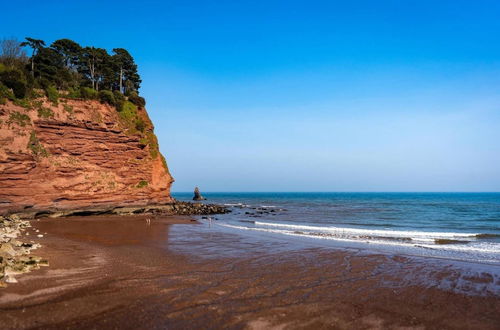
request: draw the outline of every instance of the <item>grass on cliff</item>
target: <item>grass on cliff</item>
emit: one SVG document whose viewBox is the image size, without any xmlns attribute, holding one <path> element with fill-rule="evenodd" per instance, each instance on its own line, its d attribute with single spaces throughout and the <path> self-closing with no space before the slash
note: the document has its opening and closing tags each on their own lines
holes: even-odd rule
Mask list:
<svg viewBox="0 0 500 330">
<path fill-rule="evenodd" d="M 25 114 L 23 114 L 17 111 L 11 113 L 7 122 L 9 124 L 16 124 L 22 127 L 24 127 L 29 124 L 30 124 L 31 121 L 29 116 Z"/>
<path fill-rule="evenodd" d="M 119 115 L 122 120 L 125 124 L 130 134 L 140 134 L 141 136 L 140 143 L 149 147 L 150 154 L 153 159 L 157 158 L 159 154 L 159 148 L 157 138 L 152 131 L 147 131 L 147 124 L 145 120 L 141 117 L 138 111 L 138 106 L 127 100 L 123 104 L 121 109 L 119 109 Z"/>
<path fill-rule="evenodd" d="M 52 118 L 54 117 L 54 113 L 50 108 L 46 108 L 41 106 L 41 107 L 38 108 L 38 115 L 39 117 L 47 119 L 48 118 Z"/>
<path fill-rule="evenodd" d="M 50 155 L 40 142 L 36 135 L 35 131 L 31 131 L 30 138 L 28 143 L 28 147 L 32 152 L 32 154 L 36 157 L 40 156 L 43 157 L 47 157 Z"/>
<path fill-rule="evenodd" d="M 144 180 L 142 180 L 134 187 L 139 188 L 143 188 L 148 186 L 148 182 Z"/>
</svg>

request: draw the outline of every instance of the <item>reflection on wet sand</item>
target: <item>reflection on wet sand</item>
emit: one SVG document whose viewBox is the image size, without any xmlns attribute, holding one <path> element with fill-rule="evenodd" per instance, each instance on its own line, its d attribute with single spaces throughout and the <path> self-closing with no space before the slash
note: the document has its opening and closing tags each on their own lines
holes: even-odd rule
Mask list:
<svg viewBox="0 0 500 330">
<path fill-rule="evenodd" d="M 71 327 L 122 328 L 266 328 L 274 326 L 296 328 L 389 328 L 393 327 L 462 328 L 494 329 L 499 323 L 500 298 L 497 290 L 500 285 L 496 269 L 469 268 L 443 261 L 431 261 L 408 257 L 366 253 L 358 250 L 346 250 L 291 244 L 285 240 L 272 240 L 224 233 L 203 224 L 194 224 L 187 218 L 155 218 L 149 223 L 142 217 L 124 218 L 46 219 L 33 223 L 34 227 L 49 233 L 39 242 L 43 245 L 38 254 L 50 259 L 51 268 L 20 276 L 20 283 L 0 292 L 0 310 L 4 328 L 42 327 L 47 328 Z"/>
</svg>

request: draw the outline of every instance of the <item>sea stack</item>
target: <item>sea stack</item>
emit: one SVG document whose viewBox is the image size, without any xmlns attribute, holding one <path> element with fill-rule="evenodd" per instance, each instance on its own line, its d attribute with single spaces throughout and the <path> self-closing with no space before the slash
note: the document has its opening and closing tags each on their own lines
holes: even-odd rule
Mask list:
<svg viewBox="0 0 500 330">
<path fill-rule="evenodd" d="M 194 195 L 193 200 L 198 201 L 205 200 L 207 199 L 203 197 L 200 192 L 198 187 L 195 187 L 194 191 Z"/>
</svg>

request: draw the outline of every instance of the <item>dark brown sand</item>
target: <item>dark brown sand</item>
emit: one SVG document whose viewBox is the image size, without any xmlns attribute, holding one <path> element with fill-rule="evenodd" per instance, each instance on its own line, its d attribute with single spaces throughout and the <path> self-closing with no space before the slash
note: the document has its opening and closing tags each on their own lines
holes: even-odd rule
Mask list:
<svg viewBox="0 0 500 330">
<path fill-rule="evenodd" d="M 45 236 L 37 239 L 33 232 L 23 240 L 34 239 L 44 246 L 33 254 L 49 259 L 51 266 L 17 277 L 20 282 L 0 291 L 0 329 L 40 328 L 46 329 L 61 328 L 134 329 L 141 328 L 198 329 L 202 328 L 301 329 L 500 329 L 500 296 L 485 291 L 482 297 L 472 289 L 497 280 L 488 274 L 465 276 L 452 267 L 429 264 L 409 257 L 363 254 L 355 251 L 314 248 L 283 249 L 287 243 L 277 243 L 277 248 L 243 240 L 233 235 L 211 230 L 186 218 L 173 217 L 157 218 L 148 226 L 144 217 L 107 217 L 33 220 L 33 226 Z M 445 289 L 435 283 L 449 283 L 458 290 Z"/>
</svg>

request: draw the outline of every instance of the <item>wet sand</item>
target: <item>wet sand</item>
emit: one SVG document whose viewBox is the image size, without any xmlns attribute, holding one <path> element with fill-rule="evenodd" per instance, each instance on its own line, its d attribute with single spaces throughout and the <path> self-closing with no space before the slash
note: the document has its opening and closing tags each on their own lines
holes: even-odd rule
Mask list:
<svg viewBox="0 0 500 330">
<path fill-rule="evenodd" d="M 293 245 L 285 241 L 259 241 L 221 232 L 187 218 L 177 217 L 153 218 L 149 226 L 143 216 L 129 217 L 78 217 L 32 221 L 32 234 L 20 240 L 34 240 L 44 246 L 32 254 L 49 259 L 50 266 L 18 277 L 19 282 L 0 291 L 0 329 L 42 328 L 96 328 L 101 329 L 176 328 L 327 329 L 498 329 L 500 325 L 500 297 L 496 290 L 500 285 L 495 268 L 491 274 L 486 270 L 466 272 L 455 264 L 444 261 L 431 261 L 412 257 L 372 254 L 360 251 Z M 33 238 L 36 229 L 45 234 L 43 238 Z"/>
</svg>

